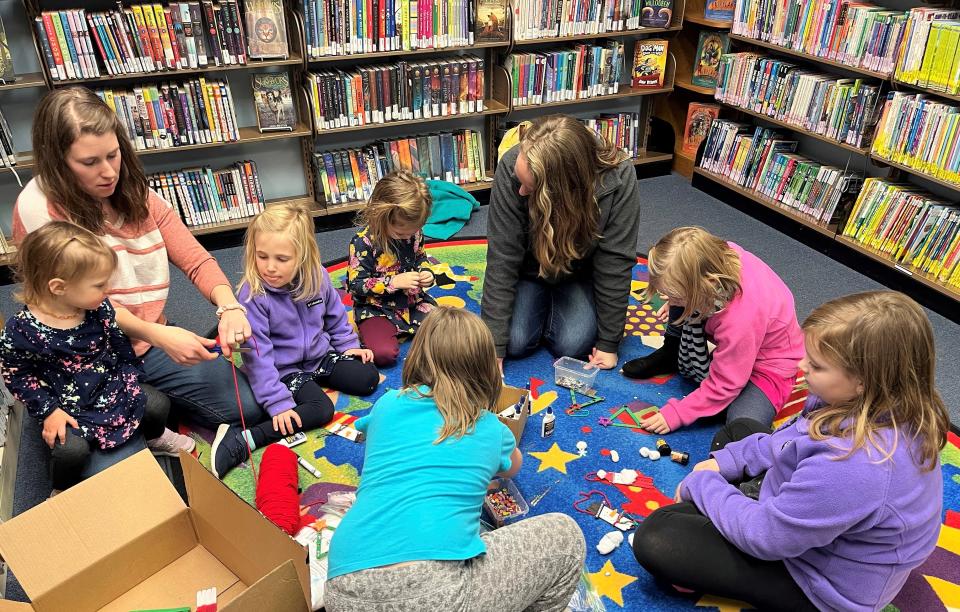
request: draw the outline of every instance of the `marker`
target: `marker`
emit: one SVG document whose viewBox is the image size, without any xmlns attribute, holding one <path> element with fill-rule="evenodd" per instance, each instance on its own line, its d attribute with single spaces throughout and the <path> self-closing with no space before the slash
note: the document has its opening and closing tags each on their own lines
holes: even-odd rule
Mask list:
<svg viewBox="0 0 960 612">
<path fill-rule="evenodd" d="M 322 475 L 318 468 L 309 463 L 308 461 L 303 458 L 298 456 L 298 464 L 314 476 L 319 479 Z"/>
</svg>

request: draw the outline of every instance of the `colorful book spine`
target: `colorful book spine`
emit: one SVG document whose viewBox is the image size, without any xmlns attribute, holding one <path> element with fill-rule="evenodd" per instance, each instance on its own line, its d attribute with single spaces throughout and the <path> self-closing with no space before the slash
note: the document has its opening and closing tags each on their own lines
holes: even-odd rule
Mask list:
<svg viewBox="0 0 960 612">
<path fill-rule="evenodd" d="M 623 73 L 624 47 L 622 41 L 611 41 L 602 46 L 578 45 L 570 49 L 537 53 L 515 53 L 508 56 L 504 64 L 505 68 L 511 75 L 511 94 L 514 106 L 530 106 L 566 100 L 584 99 L 614 94 L 619 91 L 620 79 Z"/>
</svg>

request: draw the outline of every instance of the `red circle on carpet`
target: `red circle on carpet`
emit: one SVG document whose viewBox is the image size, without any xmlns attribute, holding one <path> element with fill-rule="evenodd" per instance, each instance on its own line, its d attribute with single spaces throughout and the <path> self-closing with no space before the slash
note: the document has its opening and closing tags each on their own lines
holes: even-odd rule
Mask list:
<svg viewBox="0 0 960 612">
<path fill-rule="evenodd" d="M 584 433 L 590 433 L 592 432 L 592 428 L 589 426 L 583 426 L 580 430 Z"/>
<path fill-rule="evenodd" d="M 609 456 L 610 454 L 610 450 L 605 448 L 603 448 L 599 451 L 601 455 L 605 456 Z"/>
</svg>

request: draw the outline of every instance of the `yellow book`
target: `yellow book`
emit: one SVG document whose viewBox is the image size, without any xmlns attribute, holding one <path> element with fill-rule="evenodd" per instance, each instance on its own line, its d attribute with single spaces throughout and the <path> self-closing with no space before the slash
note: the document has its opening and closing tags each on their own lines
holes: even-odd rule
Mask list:
<svg viewBox="0 0 960 612">
<path fill-rule="evenodd" d="M 117 113 L 117 109 L 115 103 L 114 97 L 114 93 L 112 89 L 108 89 L 104 91 L 104 101 L 110 108 L 114 113 Z"/>
<path fill-rule="evenodd" d="M 172 69 L 177 68 L 174 55 L 163 7 L 161 4 L 153 4 L 152 8 L 154 12 L 157 25 L 158 31 L 163 48 L 165 59 L 168 67 Z"/>
<path fill-rule="evenodd" d="M 215 120 L 212 108 L 212 99 L 209 93 L 208 87 L 204 78 L 200 76 L 199 81 L 199 92 L 203 99 L 206 114 L 213 142 L 221 142 L 219 125 Z"/>
<path fill-rule="evenodd" d="M 937 277 L 942 273 L 951 256 L 960 244 L 960 231 L 955 233 L 949 245 L 944 252 L 943 257 L 933 264 L 930 271 L 931 274 Z"/>
<path fill-rule="evenodd" d="M 933 71 L 933 67 L 937 60 L 937 52 L 939 39 L 941 30 L 931 25 L 926 42 L 924 54 L 919 72 L 917 81 L 920 86 L 929 87 L 931 82 L 931 75 Z"/>
</svg>

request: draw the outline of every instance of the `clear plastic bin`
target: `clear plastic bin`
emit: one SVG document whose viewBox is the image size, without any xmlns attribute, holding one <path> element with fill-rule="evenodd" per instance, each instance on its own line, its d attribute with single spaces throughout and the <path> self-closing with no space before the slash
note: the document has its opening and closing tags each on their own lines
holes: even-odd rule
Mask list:
<svg viewBox="0 0 960 612">
<path fill-rule="evenodd" d="M 585 394 L 589 394 L 595 390 L 595 380 L 600 368 L 590 364 L 564 355 L 555 362 L 555 384 Z"/>
<path fill-rule="evenodd" d="M 483 516 L 485 521 L 498 528 L 520 519 L 529 512 L 529 507 L 526 501 L 511 479 L 507 478 L 496 478 L 490 484 L 487 495 L 484 500 L 483 509 Z M 513 499 L 518 508 L 506 514 L 497 511 L 490 499 L 491 495 L 505 489 Z"/>
</svg>

